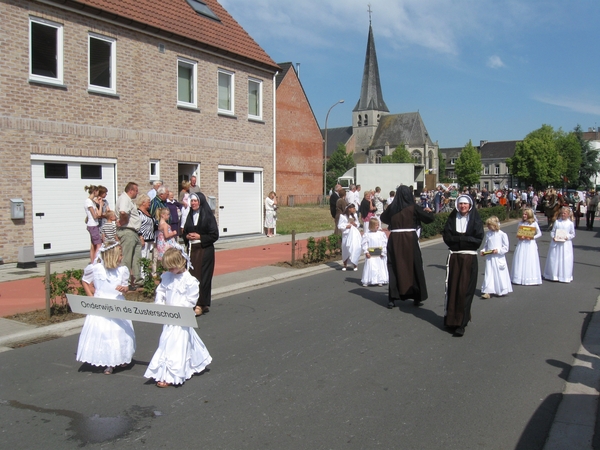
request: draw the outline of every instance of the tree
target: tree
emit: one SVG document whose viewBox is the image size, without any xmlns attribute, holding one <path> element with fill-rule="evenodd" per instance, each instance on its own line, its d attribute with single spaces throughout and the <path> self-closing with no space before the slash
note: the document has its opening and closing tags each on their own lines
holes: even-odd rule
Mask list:
<svg viewBox="0 0 600 450">
<path fill-rule="evenodd" d="M 583 132 L 579 124 L 574 128 L 574 133 L 577 139 L 581 149 L 581 164 L 579 170 L 577 187 L 585 187 L 585 189 L 595 188 L 591 180 L 600 170 L 600 164 L 598 160 L 599 155 L 599 151 L 591 147 L 590 142 L 583 139 Z"/>
<path fill-rule="evenodd" d="M 513 157 L 508 159 L 507 162 L 513 175 L 521 181 L 540 189 L 544 189 L 550 185 L 562 185 L 562 177 L 566 171 L 566 165 L 558 150 L 557 145 L 558 135 L 550 125 L 545 124 L 539 129 L 533 131 L 527 135 L 523 141 L 517 143 Z"/>
<path fill-rule="evenodd" d="M 470 187 L 477 184 L 479 181 L 482 170 L 481 156 L 472 144 L 470 140 L 466 146 L 462 150 L 460 155 L 455 164 L 455 171 L 458 183 L 462 187 Z"/>
<path fill-rule="evenodd" d="M 396 148 L 391 155 L 387 155 L 383 156 L 381 162 L 384 163 L 414 163 L 414 160 L 404 144 L 399 144 Z"/>
<path fill-rule="evenodd" d="M 327 191 L 331 188 L 333 188 L 337 182 L 338 177 L 342 176 L 346 171 L 355 166 L 355 163 L 352 155 L 347 153 L 345 144 L 339 143 L 336 149 L 327 162 L 327 172 L 326 176 L 327 184 Z"/>
<path fill-rule="evenodd" d="M 579 185 L 579 172 L 581 167 L 582 155 L 582 148 L 574 132 L 566 133 L 561 130 L 558 130 L 556 138 L 556 144 L 558 152 L 564 162 L 565 168 L 563 179 L 566 186 L 573 188 L 577 188 Z"/>
</svg>

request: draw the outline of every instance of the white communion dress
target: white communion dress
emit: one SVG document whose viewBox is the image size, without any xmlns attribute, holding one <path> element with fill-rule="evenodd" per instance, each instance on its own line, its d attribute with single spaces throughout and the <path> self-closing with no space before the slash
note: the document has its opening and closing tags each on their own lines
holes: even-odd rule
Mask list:
<svg viewBox="0 0 600 450">
<path fill-rule="evenodd" d="M 536 233 L 531 240 L 527 239 L 519 240 L 513 255 L 511 279 L 513 284 L 524 285 L 538 285 L 542 284 L 542 280 L 538 249 L 536 240 L 543 235 L 537 222 L 532 223 L 526 222 L 520 222 L 518 226 L 536 227 Z"/>
<path fill-rule="evenodd" d="M 196 373 L 200 373 L 211 363 L 212 359 L 205 345 L 192 327 L 185 327 L 165 324 L 159 340 L 159 345 L 150 362 L 144 376 L 150 378 L 171 384 L 182 384 Z M 189 308 L 194 308 L 199 294 L 199 282 L 187 271 L 179 274 L 168 272 L 163 273 L 161 282 L 156 291 L 155 303 L 159 304 Z"/>
<path fill-rule="evenodd" d="M 544 278 L 548 280 L 568 283 L 573 280 L 573 266 L 574 262 L 572 241 L 575 236 L 574 223 L 570 220 L 557 219 L 554 224 L 551 233 L 552 240 L 549 248 L 544 271 Z M 562 242 L 558 242 L 553 239 L 558 235 L 566 236 L 566 240 Z"/>
<path fill-rule="evenodd" d="M 360 232 L 356 226 L 353 226 L 346 228 L 350 222 L 348 218 L 344 213 L 339 217 L 338 227 L 342 232 L 342 243 L 341 247 L 342 251 L 342 260 L 344 261 L 349 260 L 350 263 L 357 265 L 361 254 L 361 237 Z M 358 219 L 353 218 L 355 224 L 358 224 Z"/>
<path fill-rule="evenodd" d="M 484 251 L 493 250 L 498 250 L 498 253 L 486 255 L 486 261 L 484 281 L 481 290 L 482 293 L 493 294 L 501 296 L 513 292 L 508 268 L 505 256 L 509 249 L 509 245 L 508 236 L 503 231 L 488 231 L 485 236 L 483 249 Z"/>
<path fill-rule="evenodd" d="M 387 266 L 387 237 L 383 231 L 366 231 L 362 238 L 362 251 L 366 254 L 371 249 L 381 248 L 381 256 L 370 255 L 372 257 L 365 259 L 361 281 L 363 285 L 376 285 L 389 283 L 389 276 Z"/>
<path fill-rule="evenodd" d="M 131 320 L 111 318 L 93 315 L 87 315 L 80 335 L 76 360 L 81 362 L 85 362 L 95 366 L 102 366 L 113 367 L 131 362 L 136 346 L 135 334 Z M 124 296 L 114 288 L 118 286 L 129 286 L 129 270 L 124 266 L 108 270 L 101 264 L 94 264 L 92 268 L 93 272 L 93 282 L 95 290 L 94 297 L 121 300 L 125 300 Z"/>
</svg>

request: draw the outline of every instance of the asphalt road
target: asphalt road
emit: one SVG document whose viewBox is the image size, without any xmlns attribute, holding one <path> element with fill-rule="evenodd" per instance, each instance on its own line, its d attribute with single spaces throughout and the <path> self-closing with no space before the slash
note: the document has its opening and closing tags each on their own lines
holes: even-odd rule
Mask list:
<svg viewBox="0 0 600 450">
<path fill-rule="evenodd" d="M 444 271 L 447 251 L 443 244 L 425 245 L 423 255 L 430 297 L 419 309 L 406 301 L 393 310 L 387 310 L 387 288 L 365 288 L 360 285 L 360 272 L 328 271 L 217 300 L 206 317 L 200 317 L 198 332 L 214 358 L 209 370 L 177 388 L 158 389 L 142 376 L 158 342 L 161 326 L 136 322 L 137 350 L 133 367 L 108 376 L 75 360 L 78 335 L 35 344 L 0 354 L 0 440 L 2 448 L 21 449 L 87 448 L 320 449 L 535 449 L 543 446 L 574 356 L 579 348 L 586 317 L 592 311 L 599 293 L 597 234 L 579 229 L 575 244 L 575 281 L 570 284 L 545 282 L 539 287 L 516 287 L 509 297 L 474 301 L 471 321 L 463 338 L 454 337 L 442 328 Z M 550 237 L 546 232 L 538 242 L 543 267 Z M 505 227 L 514 250 L 516 225 Z M 484 263 L 480 258 L 479 286 L 482 282 Z"/>
</svg>

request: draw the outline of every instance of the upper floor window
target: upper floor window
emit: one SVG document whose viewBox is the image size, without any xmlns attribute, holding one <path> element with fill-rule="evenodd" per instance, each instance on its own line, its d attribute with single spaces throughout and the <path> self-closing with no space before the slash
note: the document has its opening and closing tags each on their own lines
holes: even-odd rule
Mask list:
<svg viewBox="0 0 600 450">
<path fill-rule="evenodd" d="M 88 57 L 89 61 L 89 90 L 114 94 L 116 93 L 116 40 L 111 38 L 93 34 L 89 34 L 89 53 Z"/>
<path fill-rule="evenodd" d="M 197 62 L 191 61 L 179 57 L 178 62 L 177 101 L 180 106 L 197 107 L 196 78 L 197 80 Z"/>
<path fill-rule="evenodd" d="M 485 175 L 489 175 L 490 174 L 490 170 L 489 165 L 484 165 L 484 173 Z"/>
<path fill-rule="evenodd" d="M 451 165 L 455 165 L 455 164 L 458 159 L 458 157 L 455 157 L 450 159 L 450 163 Z"/>
<path fill-rule="evenodd" d="M 31 81 L 38 81 L 63 85 L 63 26 L 60 24 L 41 19 L 30 17 L 30 71 L 29 76 Z"/>
<path fill-rule="evenodd" d="M 411 154 L 412 157 L 416 164 L 422 164 L 422 157 L 421 153 L 417 150 L 414 150 Z"/>
<path fill-rule="evenodd" d="M 152 180 L 159 180 L 160 178 L 160 161 L 158 160 L 150 160 L 149 165 L 149 179 Z"/>
<path fill-rule="evenodd" d="M 506 167 L 506 174 L 509 174 L 510 173 L 510 169 L 509 165 L 504 166 Z"/>
<path fill-rule="evenodd" d="M 262 119 L 262 81 L 254 79 L 249 79 L 248 84 L 248 113 L 250 118 L 258 119 Z"/>
<path fill-rule="evenodd" d="M 499 164 L 495 164 L 494 169 L 494 173 L 495 175 L 499 175 L 500 173 L 500 166 Z"/>
<path fill-rule="evenodd" d="M 234 73 L 220 69 L 218 72 L 218 113 L 234 114 Z"/>
</svg>

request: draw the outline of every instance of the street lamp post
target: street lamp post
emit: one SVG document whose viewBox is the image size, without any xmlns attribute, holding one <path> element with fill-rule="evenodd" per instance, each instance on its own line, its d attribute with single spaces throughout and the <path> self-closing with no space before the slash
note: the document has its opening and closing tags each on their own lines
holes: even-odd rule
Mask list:
<svg viewBox="0 0 600 450">
<path fill-rule="evenodd" d="M 323 184 L 324 182 L 323 191 L 323 204 L 325 204 L 326 196 L 326 184 L 327 162 L 327 150 L 328 128 L 328 118 L 330 113 L 333 108 L 339 104 L 344 103 L 343 98 L 330 107 L 327 113 L 325 123 L 325 127 L 324 150 L 323 152 L 324 156 L 324 167 Z"/>
</svg>

